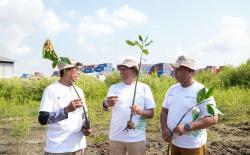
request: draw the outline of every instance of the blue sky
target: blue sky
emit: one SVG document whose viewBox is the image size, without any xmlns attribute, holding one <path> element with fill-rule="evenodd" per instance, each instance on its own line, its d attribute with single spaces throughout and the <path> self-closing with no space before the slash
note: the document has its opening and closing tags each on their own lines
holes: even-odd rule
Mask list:
<svg viewBox="0 0 250 155">
<path fill-rule="evenodd" d="M 41 72 L 46 75 L 52 74 L 51 62 L 42 58 L 41 54 L 43 44 L 46 38 L 50 38 L 58 55 L 76 58 L 85 64 L 94 64 L 108 62 L 115 64 L 120 62 L 125 57 L 130 57 L 139 58 L 139 53 L 138 49 L 127 46 L 125 42 L 126 39 L 136 40 L 139 33 L 144 36 L 148 35 L 150 39 L 155 42 L 148 47 L 150 54 L 144 57 L 146 63 L 174 62 L 179 55 L 183 54 L 188 55 L 196 60 L 196 68 L 202 68 L 208 65 L 215 65 L 217 66 L 230 64 L 236 66 L 246 62 L 250 55 L 250 10 L 249 12 L 250 1 L 246 0 L 211 0 L 207 1 L 189 0 L 178 0 L 174 1 L 166 0 L 147 1 L 143 0 L 105 0 L 101 1 L 71 0 L 0 0 L 0 55 L 15 60 L 15 74 Z"/>
</svg>

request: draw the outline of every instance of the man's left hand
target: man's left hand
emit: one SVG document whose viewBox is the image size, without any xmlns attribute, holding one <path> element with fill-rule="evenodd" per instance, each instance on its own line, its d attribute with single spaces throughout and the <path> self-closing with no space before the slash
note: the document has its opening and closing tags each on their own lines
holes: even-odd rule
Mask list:
<svg viewBox="0 0 250 155">
<path fill-rule="evenodd" d="M 134 115 L 136 114 L 141 115 L 142 115 L 142 107 L 139 105 L 135 105 L 137 104 L 133 105 L 133 107 L 131 107 L 131 110 Z"/>
<path fill-rule="evenodd" d="M 173 129 L 175 130 L 173 130 L 175 134 L 178 134 L 176 135 L 180 136 L 184 135 L 187 131 L 184 129 L 184 125 L 183 124 L 179 124 L 176 128 Z"/>
</svg>

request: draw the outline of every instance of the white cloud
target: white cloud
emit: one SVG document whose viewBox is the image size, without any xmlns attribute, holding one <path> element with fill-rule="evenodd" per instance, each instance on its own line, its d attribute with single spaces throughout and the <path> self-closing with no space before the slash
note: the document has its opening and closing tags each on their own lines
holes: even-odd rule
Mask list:
<svg viewBox="0 0 250 155">
<path fill-rule="evenodd" d="M 202 51 L 210 53 L 225 53 L 232 52 L 240 50 L 245 50 L 250 49 L 250 37 L 247 30 L 247 26 L 246 22 L 242 17 L 224 16 L 221 20 L 222 28 L 221 32 L 213 39 L 210 40 L 206 42 L 196 44 L 198 45 L 196 46 L 202 50 Z"/>
<path fill-rule="evenodd" d="M 79 27 L 79 32 L 81 33 L 93 35 L 108 34 L 112 33 L 113 32 L 113 28 L 112 25 L 111 25 L 104 23 L 100 22 L 102 21 L 98 21 L 90 17 L 84 17 L 81 21 Z"/>
<path fill-rule="evenodd" d="M 98 10 L 94 16 L 86 16 L 81 18 L 79 23 L 78 32 L 83 33 L 87 35 L 99 35 L 112 34 L 115 30 L 117 28 L 122 28 L 126 27 L 130 24 L 139 24 L 144 23 L 148 20 L 147 19 L 144 14 L 134 9 L 128 7 L 128 5 L 124 5 L 119 9 L 115 10 L 111 13 L 109 13 L 108 9 L 104 8 Z"/>
<path fill-rule="evenodd" d="M 1 34 L 0 39 L 0 50 L 6 53 L 17 54 L 24 55 L 32 52 L 32 50 L 27 43 L 27 39 L 32 36 L 35 31 L 41 34 L 53 35 L 61 32 L 69 27 L 69 24 L 63 21 L 52 11 L 47 9 L 44 5 L 42 0 L 10 0 L 12 1 L 6 0 L 1 0 L 0 3 L 0 34 Z"/>
<path fill-rule="evenodd" d="M 64 30 L 65 30 L 70 27 L 69 23 L 65 22 L 64 22 L 61 20 L 60 19 L 53 11 L 47 10 L 46 12 L 45 10 L 43 17 L 44 17 L 42 21 L 41 20 L 41 25 L 42 29 L 48 33 L 48 34 L 52 34 L 52 35 L 63 31 Z"/>
<path fill-rule="evenodd" d="M 0 37 L 1 42 L 0 43 L 1 50 L 6 53 L 10 52 L 10 53 L 22 55 L 23 54 L 27 54 L 32 52 L 32 49 L 27 46 L 23 44 L 23 40 L 27 35 L 22 29 L 20 26 L 16 25 L 11 25 L 9 26 L 4 28 L 0 26 L 0 32 L 1 36 Z"/>
<path fill-rule="evenodd" d="M 129 8 L 128 5 L 125 5 L 123 6 L 119 10 L 115 10 L 114 12 L 114 16 L 118 17 L 116 18 L 121 18 L 129 22 L 136 23 L 143 23 L 147 21 L 146 17 L 140 12 L 134 9 Z"/>
</svg>

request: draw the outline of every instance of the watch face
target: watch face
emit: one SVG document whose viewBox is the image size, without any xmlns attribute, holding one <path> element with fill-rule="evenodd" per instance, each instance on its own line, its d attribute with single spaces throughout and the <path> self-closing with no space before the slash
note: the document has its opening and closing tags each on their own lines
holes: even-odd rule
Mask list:
<svg viewBox="0 0 250 155">
<path fill-rule="evenodd" d="M 187 123 L 184 125 L 184 129 L 187 131 L 190 131 L 191 129 L 191 127 L 189 123 Z"/>
</svg>

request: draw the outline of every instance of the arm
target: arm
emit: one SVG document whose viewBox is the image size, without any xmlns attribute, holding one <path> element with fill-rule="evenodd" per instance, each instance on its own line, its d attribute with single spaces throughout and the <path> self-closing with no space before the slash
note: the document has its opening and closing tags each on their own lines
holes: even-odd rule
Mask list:
<svg viewBox="0 0 250 155">
<path fill-rule="evenodd" d="M 109 107 L 113 107 L 119 100 L 117 96 L 110 96 L 106 98 L 107 99 L 103 101 L 103 110 L 105 111 L 109 111 Z"/>
<path fill-rule="evenodd" d="M 40 124 L 43 125 L 49 124 L 56 123 L 63 120 L 68 118 L 68 113 L 73 111 L 77 109 L 78 108 L 82 107 L 82 101 L 80 99 L 76 99 L 72 101 L 71 101 L 67 107 L 59 109 L 58 111 L 52 112 L 40 111 L 39 113 L 39 117 L 38 119 Z"/>
<path fill-rule="evenodd" d="M 105 99 L 102 104 L 104 112 L 105 111 L 109 111 L 109 107 L 107 102 L 106 101 Z"/>
<path fill-rule="evenodd" d="M 160 115 L 160 122 L 162 134 L 163 139 L 167 142 L 171 142 L 172 138 L 171 132 L 169 128 L 168 129 L 167 125 L 168 109 L 167 109 L 163 107 L 162 107 Z"/>
<path fill-rule="evenodd" d="M 149 119 L 153 118 L 154 114 L 154 109 L 147 109 L 140 111 L 136 112 L 136 114 L 140 115 L 145 119 Z"/>
<path fill-rule="evenodd" d="M 56 123 L 63 120 L 68 118 L 68 116 L 66 112 L 65 114 L 65 109 L 63 108 L 58 111 L 54 112 L 52 112 L 40 111 L 39 113 L 39 117 L 38 119 L 40 124 L 43 125 L 49 124 Z"/>
<path fill-rule="evenodd" d="M 148 109 L 142 110 L 141 106 L 135 104 L 132 108 L 131 106 L 132 113 L 135 114 L 141 115 L 144 119 L 148 119 L 153 118 L 154 114 L 154 109 L 152 108 L 153 109 Z"/>
<path fill-rule="evenodd" d="M 203 129 L 210 127 L 215 124 L 216 124 L 218 120 L 218 116 L 216 115 L 214 116 L 208 116 L 200 119 L 196 121 L 192 122 L 189 123 L 191 127 L 192 132 L 193 131 Z"/>
<path fill-rule="evenodd" d="M 199 120 L 188 123 L 190 127 L 190 129 L 188 130 L 186 130 L 183 124 L 178 125 L 174 130 L 175 133 L 181 136 L 182 135 L 189 131 L 192 131 L 204 129 L 210 127 L 215 124 L 216 124 L 218 120 L 218 116 L 216 115 L 214 116 L 207 116 L 200 119 Z"/>
</svg>

